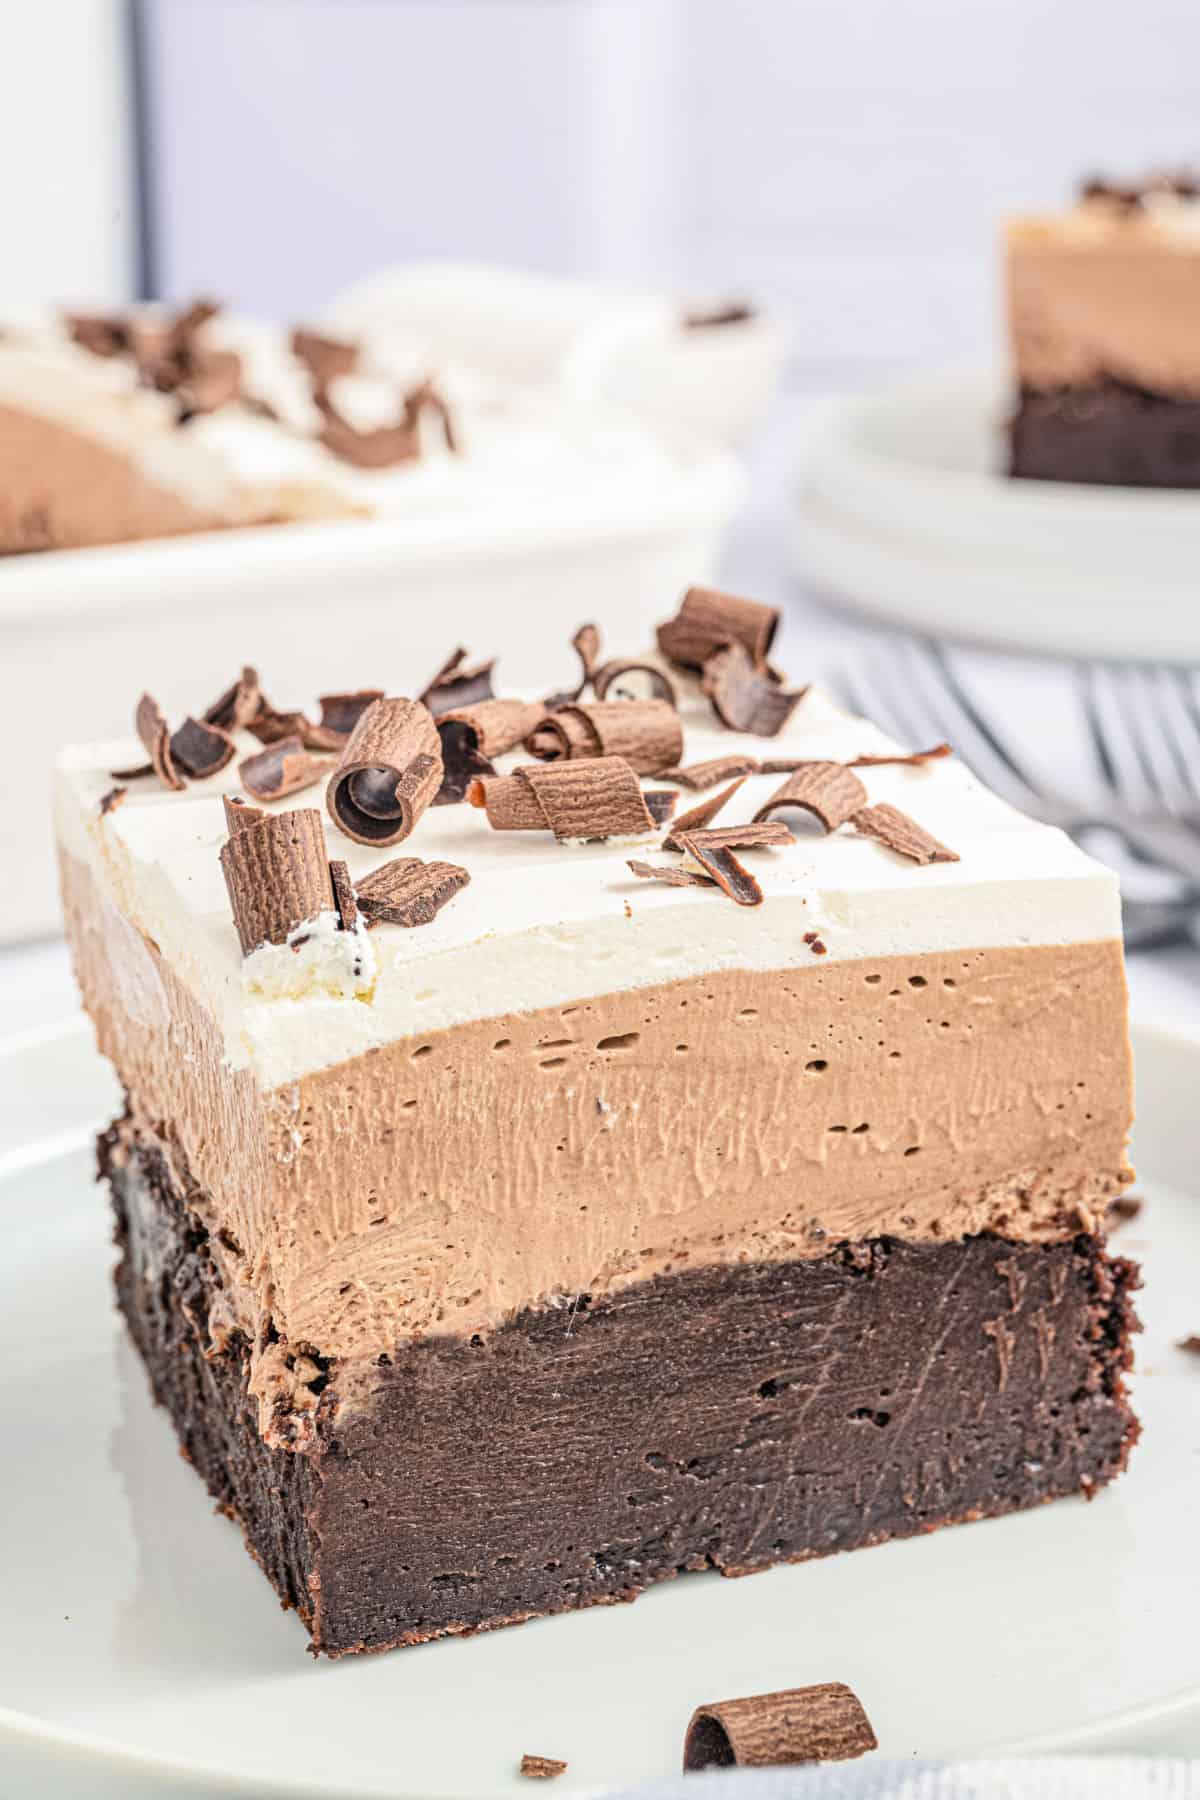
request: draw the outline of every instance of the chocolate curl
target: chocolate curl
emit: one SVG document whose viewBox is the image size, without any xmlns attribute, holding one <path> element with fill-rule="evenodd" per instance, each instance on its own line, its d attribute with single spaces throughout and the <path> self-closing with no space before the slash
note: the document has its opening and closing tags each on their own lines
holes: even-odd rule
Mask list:
<svg viewBox="0 0 1200 1800">
<path fill-rule="evenodd" d="M 687 826 L 683 818 L 674 824 L 670 837 L 664 840 L 664 849 L 681 851 L 688 844 L 709 848 L 752 849 L 785 847 L 796 842 L 792 832 L 780 821 L 764 821 L 710 828 Z"/>
<path fill-rule="evenodd" d="M 334 896 L 320 812 L 315 809 L 296 809 L 262 817 L 258 822 L 233 832 L 219 854 L 243 954 L 248 955 L 265 943 L 281 944 L 301 924 L 334 907 Z"/>
<path fill-rule="evenodd" d="M 864 808 L 853 815 L 851 821 L 857 831 L 878 841 L 891 850 L 921 865 L 956 862 L 960 860 L 959 856 L 926 831 L 901 810 L 884 802 Z"/>
<path fill-rule="evenodd" d="M 758 772 L 772 772 L 765 763 L 761 765 L 752 757 L 733 754 L 663 771 L 665 777 L 695 791 L 705 791 L 732 777 Z M 796 765 L 788 764 L 789 770 Z"/>
<path fill-rule="evenodd" d="M 256 800 L 275 801 L 315 785 L 331 767 L 331 758 L 314 755 L 304 750 L 301 739 L 293 734 L 240 761 L 238 771 L 242 784 Z"/>
<path fill-rule="evenodd" d="M 150 758 L 153 770 L 167 787 L 175 791 L 182 791 L 187 785 L 175 768 L 172 756 L 169 731 L 165 717 L 151 695 L 143 694 L 136 709 L 135 722 L 137 733 Z"/>
<path fill-rule="evenodd" d="M 521 767 L 510 776 L 475 780 L 466 795 L 471 804 L 486 809 L 490 825 L 497 830 L 550 829 L 560 841 L 594 840 L 616 836 L 645 836 L 657 829 L 655 816 L 632 768 L 619 756 Z"/>
<path fill-rule="evenodd" d="M 683 1765 L 685 1772 L 720 1767 L 767 1767 L 854 1759 L 879 1746 L 866 1713 L 853 1691 L 843 1683 L 827 1683 L 804 1688 L 714 1703 L 697 1708 L 689 1724 L 684 1745 Z"/>
<path fill-rule="evenodd" d="M 249 804 L 239 796 L 223 795 L 223 801 L 227 833 L 232 836 L 236 832 L 259 823 L 266 819 L 269 815 L 260 808 Z"/>
<path fill-rule="evenodd" d="M 778 628 L 779 610 L 754 601 L 706 587 L 691 587 L 685 594 L 676 617 L 658 627 L 657 638 L 660 650 L 669 660 L 688 668 L 701 670 L 714 652 L 732 643 L 742 644 L 756 668 L 766 669 L 767 657 Z"/>
<path fill-rule="evenodd" d="M 468 668 L 463 667 L 468 653 L 460 646 L 448 658 L 417 698 L 436 720 L 451 711 L 474 706 L 493 697 L 492 674 L 495 664 L 494 659 Z"/>
<path fill-rule="evenodd" d="M 245 664 L 239 678 L 203 714 L 203 722 L 231 732 L 245 727 L 256 717 L 263 705 L 263 698 L 257 669 Z"/>
<path fill-rule="evenodd" d="M 612 660 L 594 671 L 591 678 L 594 692 L 598 701 L 609 699 L 632 701 L 649 700 L 660 700 L 672 707 L 677 707 L 678 697 L 675 687 L 665 672 L 654 665 L 643 661 L 629 660 Z"/>
<path fill-rule="evenodd" d="M 636 877 L 675 887 L 710 887 L 716 885 L 713 878 L 698 871 L 687 870 L 677 865 L 654 865 L 638 860 L 629 860 L 626 865 Z"/>
<path fill-rule="evenodd" d="M 459 706 L 437 714 L 439 725 L 455 721 L 467 726 L 473 734 L 475 746 L 482 755 L 489 758 L 506 753 L 527 738 L 544 716 L 544 709 L 539 703 L 508 699 L 487 699 L 475 704 Z"/>
<path fill-rule="evenodd" d="M 340 860 L 332 860 L 329 865 L 329 873 L 341 930 L 353 931 L 358 917 L 358 910 L 354 888 L 347 864 Z"/>
<path fill-rule="evenodd" d="M 313 398 L 323 420 L 318 440 L 325 449 L 356 467 L 369 470 L 385 469 L 416 459 L 420 454 L 419 431 L 405 416 L 393 424 L 363 431 L 356 428 L 340 413 L 327 389 L 317 386 Z"/>
<path fill-rule="evenodd" d="M 880 766 L 921 766 L 931 761 L 942 759 L 953 754 L 950 743 L 942 742 L 927 749 L 910 753 L 864 754 L 845 760 L 841 766 L 851 769 Z M 766 774 L 788 774 L 813 764 L 817 759 L 798 757 L 764 759 L 759 766 L 759 772 Z"/>
<path fill-rule="evenodd" d="M 348 733 L 311 722 L 306 714 L 298 710 L 279 712 L 263 697 L 257 714 L 248 723 L 246 729 L 262 744 L 271 745 L 293 736 L 298 737 L 304 749 L 320 751 L 341 751 L 346 744 Z"/>
<path fill-rule="evenodd" d="M 757 666 L 743 644 L 735 642 L 713 652 L 704 664 L 701 684 L 721 722 L 729 729 L 764 736 L 776 736 L 808 689 L 787 690 L 766 670 Z"/>
<path fill-rule="evenodd" d="M 757 906 L 763 903 L 762 890 L 754 876 L 746 869 L 726 845 L 712 846 L 697 842 L 694 836 L 685 833 L 673 846 L 689 854 L 731 899 L 742 906 Z"/>
<path fill-rule="evenodd" d="M 429 923 L 449 900 L 470 882 L 469 872 L 460 866 L 440 861 L 426 863 L 416 858 L 398 858 L 373 871 L 359 882 L 357 892 L 359 909 L 370 925 L 387 922 L 410 928 Z"/>
<path fill-rule="evenodd" d="M 324 387 L 337 378 L 353 374 L 358 366 L 360 351 L 356 343 L 335 339 L 302 327 L 295 327 L 291 334 L 290 345 L 293 355 L 306 365 L 310 377 L 315 386 Z"/>
<path fill-rule="evenodd" d="M 192 778 L 203 779 L 215 774 L 232 760 L 236 750 L 234 741 L 227 731 L 189 716 L 170 738 L 170 751 L 172 759 Z"/>
<path fill-rule="evenodd" d="M 425 706 L 404 698 L 386 698 L 375 701 L 359 718 L 326 789 L 326 806 L 337 827 L 356 842 L 388 846 L 406 839 L 442 784 L 443 764 L 437 728 Z"/>
<path fill-rule="evenodd" d="M 796 769 L 755 813 L 755 820 L 771 819 L 775 812 L 791 808 L 802 809 L 818 819 L 827 832 L 832 832 L 847 822 L 868 803 L 867 791 L 862 782 L 844 764 L 832 762 L 810 762 Z"/>
<path fill-rule="evenodd" d="M 640 774 L 657 774 L 677 763 L 683 748 L 683 732 L 678 713 L 662 699 L 639 701 L 621 701 L 569 704 L 546 716 L 526 741 L 526 750 L 547 759 L 620 756 Z"/>
<path fill-rule="evenodd" d="M 321 713 L 318 730 L 340 735 L 343 739 L 348 738 L 363 713 L 375 701 L 384 697 L 384 691 L 378 688 L 318 696 Z"/>
<path fill-rule="evenodd" d="M 679 816 L 673 826 L 674 833 L 685 832 L 703 828 L 709 825 L 743 784 L 745 779 L 744 774 L 731 782 L 729 786 Z"/>
</svg>

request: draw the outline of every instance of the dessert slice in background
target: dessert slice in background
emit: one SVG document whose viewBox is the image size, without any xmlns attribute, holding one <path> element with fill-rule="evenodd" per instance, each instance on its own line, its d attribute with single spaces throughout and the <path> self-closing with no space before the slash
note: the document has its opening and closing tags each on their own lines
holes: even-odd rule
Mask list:
<svg viewBox="0 0 1200 1800">
<path fill-rule="evenodd" d="M 1129 1180 L 1130 1069 L 1116 883 L 1061 834 L 1013 813 L 938 746 L 901 746 L 770 668 L 771 609 L 695 591 L 660 636 L 661 653 L 624 667 L 581 631 L 579 687 L 540 707 L 459 657 L 423 688 L 410 672 L 363 667 L 363 691 L 285 721 L 299 746 L 261 763 L 282 723 L 250 671 L 186 731 L 142 702 L 137 741 L 64 752 L 57 776 L 57 821 L 68 932 L 87 1008 L 129 1099 L 100 1146 L 121 1245 L 118 1301 L 187 1454 L 320 1651 L 379 1649 L 621 1598 L 691 1568 L 741 1573 L 1095 1490 L 1122 1470 L 1137 1428 L 1124 1393 L 1136 1270 L 1106 1250 L 1105 1212 Z"/>
<path fill-rule="evenodd" d="M 1090 180 L 1073 206 L 1062 213 L 1016 217 L 1007 226 L 1006 251 L 1009 322 L 1017 398 L 1010 424 L 1010 471 L 1013 476 L 1112 485 L 1182 488 L 1200 486 L 1200 183 L 1190 176 L 1162 175 L 1130 187 Z"/>
</svg>

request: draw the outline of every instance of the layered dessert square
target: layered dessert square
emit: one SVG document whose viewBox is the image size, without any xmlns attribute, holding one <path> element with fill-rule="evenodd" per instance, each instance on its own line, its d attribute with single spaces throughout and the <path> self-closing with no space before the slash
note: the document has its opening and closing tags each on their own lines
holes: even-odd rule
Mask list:
<svg viewBox="0 0 1200 1800">
<path fill-rule="evenodd" d="M 1006 265 L 1011 349 L 1017 397 L 1009 428 L 1012 476 L 1112 485 L 1184 488 L 1200 486 L 1200 184 L 1192 175 L 1157 175 L 1130 186 L 1092 179 L 1083 185 L 1077 203 L 1062 213 L 1015 217 L 1006 228 Z"/>
<path fill-rule="evenodd" d="M 1129 1180 L 1130 1062 L 1115 880 L 1060 833 L 1020 816 L 983 789 L 943 746 L 899 745 L 770 666 L 774 613 L 751 602 L 693 589 L 644 658 L 606 658 L 594 628 L 580 631 L 574 683 L 540 702 L 458 653 L 427 686 L 366 666 L 361 693 L 324 696 L 320 717 L 268 703 L 253 669 L 191 721 L 171 722 L 143 695 L 136 740 L 64 752 L 55 803 L 68 931 L 86 1006 L 128 1097 L 99 1150 L 117 1221 L 119 1306 L 187 1455 L 319 1652 L 371 1651 L 619 1599 L 688 1569 L 738 1574 L 1096 1490 L 1122 1469 L 1137 1428 L 1124 1392 L 1136 1270 L 1106 1250 L 1105 1211 Z"/>
</svg>

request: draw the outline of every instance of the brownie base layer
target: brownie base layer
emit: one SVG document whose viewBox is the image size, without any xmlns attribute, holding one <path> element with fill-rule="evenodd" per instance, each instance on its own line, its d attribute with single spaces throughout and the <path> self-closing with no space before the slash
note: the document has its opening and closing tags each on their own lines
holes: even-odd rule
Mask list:
<svg viewBox="0 0 1200 1800">
<path fill-rule="evenodd" d="M 1011 476 L 1092 484 L 1174 488 L 1200 488 L 1200 400 L 1168 398 L 1116 381 L 1096 385 L 1044 390 L 1023 388 L 1009 427 Z"/>
<path fill-rule="evenodd" d="M 278 1591 L 311 1627 L 313 1649 L 335 1655 L 482 1629 L 593 1603 L 631 1599 L 650 1584 L 692 1569 L 738 1574 L 1093 1491 L 1121 1470 L 1138 1429 L 1123 1392 L 1137 1270 L 1090 1236 L 1034 1247 L 984 1235 L 958 1243 L 917 1245 L 886 1239 L 841 1246 L 812 1261 L 680 1271 L 603 1300 L 525 1314 L 487 1340 L 429 1339 L 363 1365 L 319 1364 L 304 1450 L 265 1443 L 249 1391 L 250 1345 L 212 1322 L 226 1314 L 204 1231 L 175 1189 L 159 1153 L 120 1141 L 115 1132 L 101 1140 L 101 1165 L 111 1184 L 122 1256 L 116 1277 L 120 1305 L 184 1449 Z"/>
</svg>

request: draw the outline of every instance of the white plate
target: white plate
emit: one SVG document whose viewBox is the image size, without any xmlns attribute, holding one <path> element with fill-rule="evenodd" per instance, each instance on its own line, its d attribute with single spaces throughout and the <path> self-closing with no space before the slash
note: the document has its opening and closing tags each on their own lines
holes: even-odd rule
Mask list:
<svg viewBox="0 0 1200 1800">
<path fill-rule="evenodd" d="M 1200 1327 L 1199 1045 L 1152 1031 L 1138 1037 L 1139 1141 L 1147 1210 L 1117 1241 L 1146 1264 L 1136 1403 L 1146 1429 L 1128 1474 L 1089 1506 L 1079 1501 L 736 1581 L 692 1575 L 636 1602 L 378 1657 L 312 1663 L 296 1618 L 284 1613 L 177 1449 L 111 1309 L 109 1223 L 88 1150 L 45 1143 L 47 1118 L 68 1133 L 108 1106 L 111 1083 L 79 1030 L 0 1056 L 0 1093 L 6 1100 L 1 1156 L 0 1441 L 6 1447 L 0 1653 L 0 1792 L 75 1800 L 174 1794 L 350 1797 L 529 1794 L 513 1770 L 525 1750 L 569 1759 L 557 1796 L 677 1770 L 685 1722 L 697 1701 L 832 1678 L 849 1680 L 868 1707 L 884 1753 L 899 1757 L 1049 1749 L 1200 1749 L 1200 1679 L 1195 1532 L 1200 1503 L 1200 1370 L 1174 1343 Z M 27 1111 L 41 1158 L 21 1153 L 19 1118 Z M 60 1116 L 64 1094 L 79 1097 L 78 1118 Z"/>
<path fill-rule="evenodd" d="M 802 457 L 793 555 L 805 578 L 866 612 L 937 634 L 1057 654 L 1200 661 L 1200 611 L 1196 575 L 1200 562 L 1200 494 L 1011 480 L 1003 476 L 1001 427 L 1010 399 L 1003 379 L 977 370 L 924 376 L 883 393 L 823 404 L 811 418 Z"/>
</svg>

